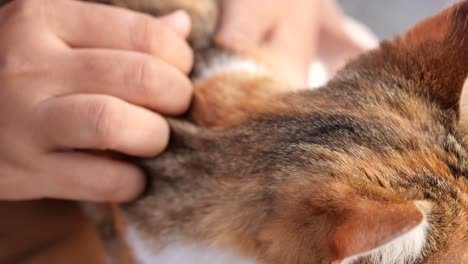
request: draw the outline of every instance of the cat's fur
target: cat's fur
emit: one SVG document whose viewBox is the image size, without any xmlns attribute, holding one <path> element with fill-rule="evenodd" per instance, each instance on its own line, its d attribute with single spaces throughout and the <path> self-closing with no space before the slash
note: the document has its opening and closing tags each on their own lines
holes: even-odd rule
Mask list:
<svg viewBox="0 0 468 264">
<path fill-rule="evenodd" d="M 203 245 L 225 250 L 235 255 L 268 264 L 351 263 L 468 263 L 468 146 L 466 129 L 468 113 L 462 87 L 468 74 L 468 1 L 463 1 L 417 25 L 407 33 L 352 61 L 325 86 L 316 90 L 284 93 L 284 84 L 274 79 L 275 72 L 265 64 L 263 71 L 252 71 L 239 67 L 217 72 L 197 81 L 190 121 L 171 120 L 172 136 L 168 149 L 159 157 L 138 161 L 146 170 L 150 179 L 149 191 L 137 202 L 123 206 L 133 236 L 139 244 L 132 244 L 138 259 L 149 261 L 142 254 L 154 254 L 175 243 Z M 157 9 L 159 1 L 141 1 Z M 174 8 L 189 6 L 196 1 L 178 1 L 184 3 Z M 131 1 L 115 1 L 122 5 Z"/>
</svg>

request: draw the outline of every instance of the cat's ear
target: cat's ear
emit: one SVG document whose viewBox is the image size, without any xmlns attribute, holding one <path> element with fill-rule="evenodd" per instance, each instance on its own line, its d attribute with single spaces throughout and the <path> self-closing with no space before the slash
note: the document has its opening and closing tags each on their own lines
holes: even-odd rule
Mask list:
<svg viewBox="0 0 468 264">
<path fill-rule="evenodd" d="M 405 35 L 396 39 L 396 52 L 399 58 L 398 64 L 405 77 L 411 80 L 415 89 L 420 89 L 426 94 L 430 96 L 431 101 L 438 102 L 446 109 L 454 110 L 457 115 L 460 113 L 460 106 L 463 84 L 468 75 L 468 1 L 464 0 L 447 9 L 435 16 L 429 18 L 421 22 L 408 31 Z"/>
<path fill-rule="evenodd" d="M 407 262 L 410 258 L 419 254 L 424 244 L 425 237 L 426 221 L 423 212 L 416 206 L 414 202 L 394 203 L 384 204 L 381 202 L 362 200 L 352 204 L 339 216 L 334 229 L 334 233 L 331 237 L 331 251 L 334 255 L 333 259 L 333 263 L 342 263 L 349 260 L 356 259 L 362 256 L 371 256 L 375 258 L 394 259 L 399 259 L 403 257 Z"/>
</svg>

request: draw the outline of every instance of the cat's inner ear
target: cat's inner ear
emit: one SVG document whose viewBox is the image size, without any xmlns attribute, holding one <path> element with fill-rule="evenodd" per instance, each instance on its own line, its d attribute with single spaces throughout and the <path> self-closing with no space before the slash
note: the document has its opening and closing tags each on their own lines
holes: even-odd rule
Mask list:
<svg viewBox="0 0 468 264">
<path fill-rule="evenodd" d="M 385 203 L 374 201 L 362 200 L 347 206 L 348 208 L 338 219 L 334 234 L 331 238 L 331 249 L 334 254 L 334 258 L 333 263 L 347 263 L 352 260 L 367 256 L 379 263 L 381 259 L 392 259 L 402 261 L 397 263 L 408 263 L 415 259 L 421 252 L 425 242 L 425 235 L 427 227 L 427 221 L 422 211 L 414 202 L 394 203 Z"/>
<path fill-rule="evenodd" d="M 460 102 L 460 124 L 467 126 L 468 126 L 468 75 L 467 78 L 465 80 L 462 90 L 462 94 Z"/>
</svg>

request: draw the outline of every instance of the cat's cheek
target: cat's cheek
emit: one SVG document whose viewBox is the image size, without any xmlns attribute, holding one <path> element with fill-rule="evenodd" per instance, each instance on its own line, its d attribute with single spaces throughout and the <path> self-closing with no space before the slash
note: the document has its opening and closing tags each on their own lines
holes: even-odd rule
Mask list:
<svg viewBox="0 0 468 264">
<path fill-rule="evenodd" d="M 230 264 L 262 264 L 253 260 L 249 260 L 235 256 L 231 253 L 213 246 L 202 246 L 200 242 L 196 245 L 183 242 L 174 242 L 169 244 L 159 251 L 152 249 L 148 242 L 143 240 L 134 227 L 129 226 L 127 232 L 127 239 L 133 254 L 138 264 L 188 264 L 186 263 L 195 264 L 217 263 Z"/>
</svg>

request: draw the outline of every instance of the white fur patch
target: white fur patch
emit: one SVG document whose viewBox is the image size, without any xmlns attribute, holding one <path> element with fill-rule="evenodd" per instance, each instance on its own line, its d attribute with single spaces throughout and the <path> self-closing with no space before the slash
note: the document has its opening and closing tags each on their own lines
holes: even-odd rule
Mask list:
<svg viewBox="0 0 468 264">
<path fill-rule="evenodd" d="M 241 71 L 261 75 L 267 75 L 268 73 L 267 68 L 259 64 L 252 60 L 243 58 L 236 56 L 220 56 L 210 63 L 209 67 L 204 67 L 198 79 L 206 79 L 216 75 L 224 73 L 229 72 Z"/>
<path fill-rule="evenodd" d="M 342 264 L 350 264 L 362 257 L 370 257 L 371 263 L 388 264 L 398 264 L 413 263 L 420 256 L 426 241 L 426 233 L 429 227 L 427 220 L 424 220 L 420 225 L 414 228 L 405 234 L 375 249 L 365 253 L 345 259 Z"/>
<path fill-rule="evenodd" d="M 257 262 L 239 257 L 237 257 L 227 251 L 212 247 L 197 245 L 192 245 L 178 242 L 169 245 L 160 251 L 158 252 L 151 250 L 147 243 L 140 238 L 137 232 L 134 228 L 129 227 L 128 234 L 129 243 L 139 264 L 256 264 Z"/>
<path fill-rule="evenodd" d="M 309 74 L 308 85 L 309 85 L 311 89 L 320 87 L 321 86 L 325 85 L 328 80 L 330 77 L 325 66 L 322 62 L 319 61 L 315 61 L 310 65 L 309 70 Z"/>
<path fill-rule="evenodd" d="M 229 72 L 245 72 L 253 74 L 262 75 L 270 75 L 271 73 L 265 66 L 258 63 L 253 60 L 240 57 L 236 56 L 226 56 L 228 55 L 215 58 L 215 60 L 210 62 L 210 66 L 202 68 L 201 72 L 197 78 L 197 81 L 207 79 L 217 75 Z M 311 89 L 319 87 L 323 85 L 327 82 L 330 77 L 324 64 L 319 61 L 315 61 L 311 63 L 309 70 L 309 75 L 308 84 Z"/>
</svg>

